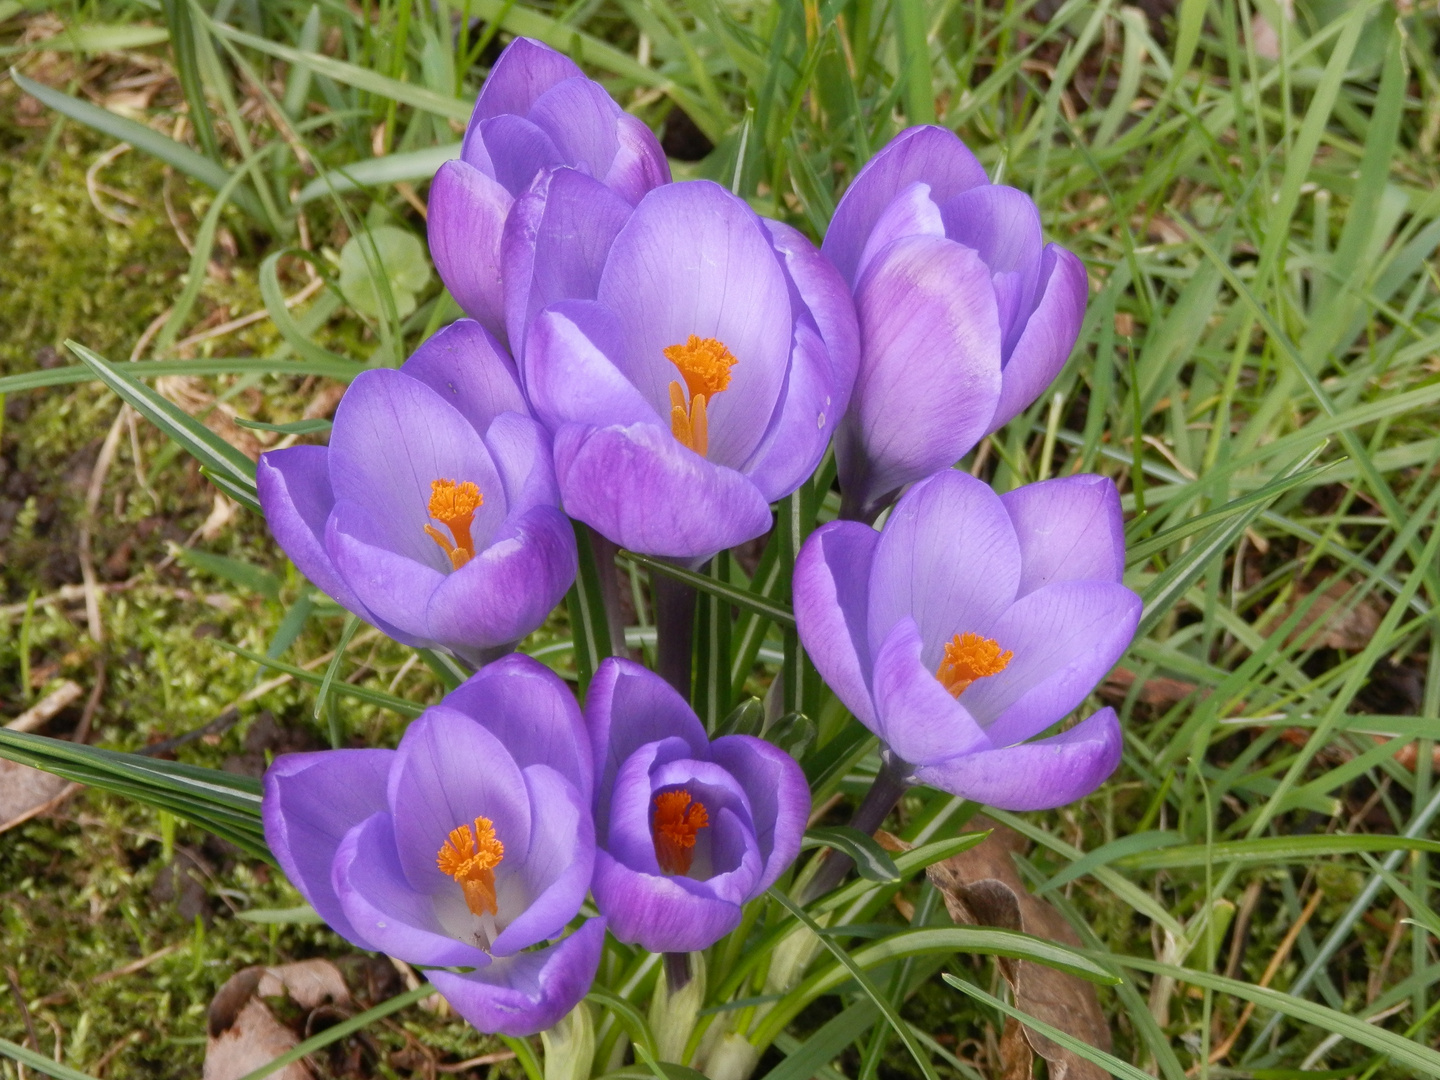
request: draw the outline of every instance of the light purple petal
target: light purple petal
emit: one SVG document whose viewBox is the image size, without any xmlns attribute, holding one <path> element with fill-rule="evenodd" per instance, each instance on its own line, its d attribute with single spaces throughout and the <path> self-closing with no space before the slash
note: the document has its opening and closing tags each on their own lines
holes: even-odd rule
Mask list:
<svg viewBox="0 0 1440 1080">
<path fill-rule="evenodd" d="M 675 736 L 670 736 L 642 746 L 624 759 L 608 791 L 606 801 L 597 806 L 597 843 L 620 861 L 634 869 L 652 874 L 660 874 L 652 826 L 656 785 L 652 775 L 659 766 L 678 761 L 692 767 L 695 763 L 685 739 Z"/>
<path fill-rule="evenodd" d="M 872 528 L 857 522 L 835 522 L 822 526 L 806 540 L 795 563 L 792 591 L 800 639 L 823 679 L 850 711 L 867 727 L 877 730 L 870 692 L 870 654 L 867 628 L 871 566 L 880 535 Z"/>
<path fill-rule="evenodd" d="M 484 441 L 498 470 L 504 487 L 507 515 L 513 518 L 536 506 L 559 507 L 559 490 L 554 476 L 550 437 L 542 425 L 527 412 L 504 413 L 497 417 L 484 433 Z"/>
<path fill-rule="evenodd" d="M 452 649 L 483 650 L 518 641 L 542 625 L 550 612 L 564 597 L 576 574 L 577 558 L 572 525 L 556 507 L 538 505 L 507 520 L 488 545 L 464 566 L 447 576 L 431 594 L 426 613 L 428 636 Z"/>
<path fill-rule="evenodd" d="M 492 951 L 499 958 L 549 938 L 556 937 L 575 916 L 586 896 L 592 875 L 595 846 L 593 819 L 578 790 L 557 771 L 545 765 L 534 765 L 523 770 L 529 794 L 532 826 L 528 849 L 519 868 L 529 900 L 524 910 L 496 937 Z"/>
<path fill-rule="evenodd" d="M 757 841 L 750 802 L 741 783 L 718 763 L 685 759 L 658 764 L 651 769 L 649 791 L 683 790 L 708 810 L 709 824 L 697 832 L 692 853 L 692 864 L 687 874 L 675 877 L 692 894 L 743 903 L 757 893 L 756 885 L 764 871 L 765 859 Z M 616 843 L 618 829 L 613 825 L 607 850 L 635 869 L 649 869 L 632 863 Z M 653 835 L 648 827 L 645 838 L 653 851 Z M 617 780 L 617 793 L 622 781 Z"/>
<path fill-rule="evenodd" d="M 558 83 L 537 98 L 529 111 L 528 119 L 547 133 L 558 150 L 564 164 L 582 167 L 591 177 L 603 178 L 609 170 L 619 147 L 615 123 L 622 110 L 599 84 L 581 75 Z"/>
<path fill-rule="evenodd" d="M 473 828 L 474 819 L 482 816 L 492 821 L 497 839 L 511 852 L 527 847 L 531 828 L 529 801 L 522 774 L 502 743 L 475 720 L 442 704 L 429 709 L 409 725 L 397 749 L 397 759 L 390 772 L 387 797 L 391 809 L 400 861 L 408 881 L 420 892 L 435 893 L 451 880 L 437 868 L 436 859 L 450 832 L 461 825 Z"/>
<path fill-rule="evenodd" d="M 1015 655 L 1003 672 L 976 681 L 962 696 L 962 702 L 984 727 L 993 744 L 1000 748 L 1033 736 L 1075 709 L 1121 656 L 1132 640 L 1141 610 L 1140 598 L 1120 584 L 1100 581 L 1065 581 L 1043 587 L 1020 599 L 994 622 L 986 634 Z"/>
<path fill-rule="evenodd" d="M 633 211 L 628 203 L 598 180 L 572 168 L 559 168 L 543 173 L 517 201 L 507 222 L 501 247 L 507 329 L 516 354 L 523 359 L 526 330 L 539 310 L 564 299 L 594 300 L 604 265 L 614 239 Z"/>
<path fill-rule="evenodd" d="M 1104 476 L 1081 474 L 1024 485 L 1001 496 L 1001 501 L 1014 524 L 1021 551 L 1021 576 L 1018 593 L 1021 597 L 1052 582 L 1071 580 L 1122 581 L 1125 567 L 1125 542 L 1120 498 L 1113 482 Z"/>
<path fill-rule="evenodd" d="M 485 966 L 490 957 L 475 945 L 454 938 L 440 922 L 432 895 L 415 890 L 406 879 L 398 858 L 394 833 L 388 812 L 378 812 L 349 832 L 339 848 L 334 862 L 333 885 L 346 914 L 366 948 L 395 956 L 409 963 L 440 966 Z M 450 887 L 459 893 L 459 887 L 450 882 Z"/>
<path fill-rule="evenodd" d="M 872 261 L 892 243 L 910 236 L 930 236 L 944 239 L 946 235 L 945 225 L 940 209 L 932 199 L 930 185 L 915 180 L 900 190 L 878 217 L 867 239 L 854 273 L 854 280 L 859 281 Z"/>
<path fill-rule="evenodd" d="M 625 427 L 594 428 L 568 424 L 557 431 L 555 441 L 556 472 L 566 513 L 590 525 L 621 546 L 644 554 L 681 559 L 701 559 L 765 533 L 771 526 L 770 508 L 761 492 L 740 473 L 705 460 L 679 444 L 667 429 L 641 422 Z"/>
<path fill-rule="evenodd" d="M 523 1038 L 556 1025 L 586 995 L 597 972 L 605 934 L 605 919 L 597 918 L 588 920 L 562 941 L 547 948 L 492 961 L 489 967 L 466 975 L 437 970 L 426 973 L 436 988 L 464 1019 L 483 1032 Z"/>
<path fill-rule="evenodd" d="M 829 362 L 823 342 L 809 318 L 797 322 L 791 362 L 776 411 L 760 444 L 742 470 L 767 501 L 775 501 L 791 493 L 814 472 L 829 443 L 831 434 L 839 418 L 835 411 L 835 397 Z"/>
<path fill-rule="evenodd" d="M 597 854 L 592 890 L 598 910 L 607 917 L 612 934 L 622 943 L 639 945 L 652 952 L 695 951 L 707 948 L 739 925 L 742 911 L 737 903 L 696 894 L 685 887 L 690 880 L 634 871 L 601 849 Z"/>
<path fill-rule="evenodd" d="M 440 277 L 460 307 L 496 336 L 504 335 L 504 301 L 501 276 L 501 237 L 513 197 L 496 181 L 463 161 L 448 161 L 439 168 L 429 190 L 427 232 L 430 251 Z"/>
<path fill-rule="evenodd" d="M 1083 264 L 1071 252 L 1052 244 L 1045 247 L 1039 279 L 1040 300 L 1004 365 L 1000 398 L 986 433 L 993 432 L 1018 415 L 1042 394 L 1063 368 L 1078 337 L 1083 321 L 1089 282 Z"/>
<path fill-rule="evenodd" d="M 477 432 L 484 433 L 499 414 L 507 412 L 528 413 L 514 362 L 494 337 L 477 322 L 465 318 L 445 327 L 424 342 L 400 368 L 402 373 L 427 385 L 464 417 Z"/>
<path fill-rule="evenodd" d="M 763 876 L 752 886 L 751 897 L 756 896 L 772 885 L 798 855 L 811 808 L 810 792 L 804 773 L 791 756 L 764 740 L 737 735 L 719 738 L 710 747 L 713 759 L 728 770 L 744 787 L 750 803 L 756 840 L 764 860 Z"/>
<path fill-rule="evenodd" d="M 989 627 L 1014 600 L 1021 576 L 1020 546 L 1013 525 L 1000 500 L 986 484 L 963 472 L 948 469 L 913 487 L 892 510 L 876 547 L 870 584 L 869 642 L 874 656 L 896 622 L 907 616 L 914 618 L 924 643 L 923 664 L 932 672 L 938 668 L 945 644 L 956 634 L 971 632 L 989 636 Z"/>
<path fill-rule="evenodd" d="M 473 717 L 499 739 L 521 769 L 540 764 L 551 767 L 572 783 L 588 802 L 593 786 L 593 764 L 585 721 L 570 688 L 546 666 L 524 654 L 513 654 L 490 663 L 445 697 L 445 705 Z"/>
<path fill-rule="evenodd" d="M 852 498 L 868 503 L 896 488 L 954 464 L 985 434 L 1001 389 L 999 321 L 988 270 L 975 252 L 951 241 L 927 237 L 910 237 L 893 243 L 870 266 L 855 293 L 863 346 L 860 369 L 845 426 L 853 429 L 837 443 L 842 486 Z"/>
<path fill-rule="evenodd" d="M 992 746 L 991 742 L 963 704 L 955 700 L 921 657 L 921 640 L 913 620 L 905 618 L 894 627 L 876 654 L 873 674 L 875 705 L 881 736 L 901 759 L 916 765 L 932 763 Z"/>
<path fill-rule="evenodd" d="M 1123 743 L 1116 713 L 1105 707 L 1074 728 L 1050 738 L 1001 749 L 985 751 L 916 769 L 917 781 L 980 803 L 1011 811 L 1048 810 L 1074 801 L 1094 791 L 1120 764 Z"/>
<path fill-rule="evenodd" d="M 395 628 L 423 647 L 433 646 L 426 612 L 430 597 L 445 579 L 444 573 L 387 547 L 388 537 L 380 534 L 370 513 L 350 501 L 337 502 L 327 525 L 326 547 L 338 571 L 381 625 Z"/>
<path fill-rule="evenodd" d="M 542 170 L 568 163 L 547 133 L 529 120 L 517 115 L 505 114 L 481 121 L 480 132 L 494 169 L 496 181 L 513 196 L 520 196 Z"/>
<path fill-rule="evenodd" d="M 625 350 L 611 358 L 662 416 L 670 416 L 669 383 L 683 379 L 662 351 L 667 347 L 686 343 L 689 335 L 720 340 L 738 361 L 730 370 L 730 386 L 709 401 L 709 460 L 737 469 L 757 446 L 773 413 L 789 358 L 792 330 L 792 314 L 785 279 L 765 229 L 745 202 L 709 180 L 660 186 L 646 195 L 614 242 L 601 279 L 598 299 L 617 312 L 624 332 Z"/>
<path fill-rule="evenodd" d="M 826 234 L 822 250 L 849 284 L 855 284 L 860 257 L 872 228 L 891 200 L 911 182 L 920 181 L 930 185 L 933 200 L 941 203 L 961 191 L 989 182 L 983 168 L 961 141 L 947 129 L 931 126 L 915 126 L 902 131 L 864 166 L 841 199 Z"/>
<path fill-rule="evenodd" d="M 993 273 L 1004 338 L 1003 354 L 1008 357 L 1032 308 L 1041 264 L 1042 238 L 1039 213 L 1030 197 L 1017 189 L 1001 185 L 984 185 L 961 193 L 946 201 L 941 208 L 946 236 L 976 250 Z"/>
<path fill-rule="evenodd" d="M 563 302 L 541 313 L 531 327 L 523 369 L 527 388 L 537 417 L 553 431 L 568 423 L 600 426 L 642 424 L 665 427 L 659 415 L 609 358 L 622 350 L 618 321 L 612 312 L 596 302 Z"/>
<path fill-rule="evenodd" d="M 279 756 L 265 774 L 262 810 L 266 842 L 288 879 L 333 929 L 351 942 L 365 946 L 343 910 L 331 884 L 331 872 L 338 847 L 348 832 L 373 814 L 388 809 L 386 798 L 387 777 L 396 753 L 387 749 L 327 751 Z"/>
<path fill-rule="evenodd" d="M 668 162 L 659 142 L 649 127 L 636 117 L 622 112 L 616 122 L 618 149 L 604 182 L 634 206 L 651 189 L 672 181 Z"/>
<path fill-rule="evenodd" d="M 480 92 L 471 123 L 472 129 L 481 120 L 507 113 L 526 115 L 535 101 L 548 89 L 566 79 L 583 76 L 581 69 L 566 56 L 535 39 L 521 37 L 515 39 L 502 53 L 493 66 Z"/>
</svg>

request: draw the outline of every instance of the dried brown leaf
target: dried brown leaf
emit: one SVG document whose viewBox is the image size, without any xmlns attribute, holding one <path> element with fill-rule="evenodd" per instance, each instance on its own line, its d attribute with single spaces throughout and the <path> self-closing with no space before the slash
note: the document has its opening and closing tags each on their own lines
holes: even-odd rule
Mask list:
<svg viewBox="0 0 1440 1080">
<path fill-rule="evenodd" d="M 349 1007 L 352 999 L 340 970 L 328 960 L 315 959 L 271 967 L 250 967 L 238 972 L 223 985 L 212 1000 L 208 1013 L 208 1033 L 203 1080 L 237 1080 L 297 1045 L 302 1035 L 277 1019 L 263 998 L 286 996 L 308 1012 L 323 1008 L 329 1011 Z M 272 1074 L 280 1080 L 311 1080 L 313 1074 L 303 1060 L 292 1063 Z"/>
<path fill-rule="evenodd" d="M 1383 615 L 1383 608 L 1369 595 L 1356 602 L 1352 599 L 1354 584 L 1346 579 L 1336 579 L 1310 605 L 1287 640 L 1287 644 L 1299 643 L 1305 649 L 1328 648 L 1358 652 L 1367 647 L 1377 631 Z M 1302 586 L 1296 589 L 1290 610 L 1306 601 L 1313 591 Z"/>
</svg>

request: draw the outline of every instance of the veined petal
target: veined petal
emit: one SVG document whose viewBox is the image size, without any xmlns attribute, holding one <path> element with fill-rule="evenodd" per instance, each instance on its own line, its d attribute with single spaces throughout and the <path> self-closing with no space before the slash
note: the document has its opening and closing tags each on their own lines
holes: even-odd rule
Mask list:
<svg viewBox="0 0 1440 1080">
<path fill-rule="evenodd" d="M 1081 474 L 1024 485 L 999 497 L 1014 524 L 1021 551 L 1021 576 L 1018 593 L 1021 597 L 1052 582 L 1075 580 L 1122 581 L 1125 567 L 1125 544 L 1121 503 L 1114 483 L 1104 476 Z"/>
<path fill-rule="evenodd" d="M 868 635 L 869 586 L 873 559 L 880 533 L 861 523 L 836 521 L 821 527 L 806 540 L 795 563 L 792 588 L 796 619 L 802 643 L 826 683 L 854 715 L 871 730 L 877 730 L 870 689 L 870 653 Z"/>
<path fill-rule="evenodd" d="M 664 427 L 659 415 L 610 359 L 622 349 L 618 321 L 609 309 L 595 302 L 563 302 L 543 311 L 532 323 L 523 370 L 534 413 L 552 432 L 569 423 L 598 426 L 641 424 Z"/>
<path fill-rule="evenodd" d="M 1039 213 L 1029 196 L 1013 187 L 987 184 L 967 190 L 948 199 L 940 209 L 946 236 L 977 251 L 995 276 L 1001 326 L 1004 336 L 1004 354 L 1008 356 L 1032 307 L 1041 264 L 1042 238 Z"/>
<path fill-rule="evenodd" d="M 1019 812 L 1054 808 L 1083 797 L 1096 789 L 1120 764 L 1123 743 L 1116 713 L 1105 707 L 1072 729 L 1050 738 L 999 749 L 984 751 L 917 768 L 915 775 L 918 782 L 997 808 Z"/>
<path fill-rule="evenodd" d="M 830 366 L 824 343 L 808 317 L 797 321 L 791 361 L 776 410 L 762 439 L 751 459 L 741 469 L 767 501 L 776 501 L 791 493 L 815 471 L 829 443 L 831 433 L 839 419 Z"/>
<path fill-rule="evenodd" d="M 707 948 L 740 924 L 741 905 L 711 896 L 698 895 L 685 886 L 695 884 L 687 879 L 640 872 L 623 865 L 602 849 L 598 851 L 592 889 L 597 907 L 608 919 L 612 934 L 621 942 L 640 945 L 651 952 L 694 951 Z"/>
<path fill-rule="evenodd" d="M 963 704 L 953 698 L 921 656 L 921 638 L 913 620 L 906 617 L 894 626 L 876 654 L 873 677 L 875 706 L 881 737 L 905 761 L 915 765 L 929 764 L 991 748 L 992 743 Z"/>
<path fill-rule="evenodd" d="M 945 238 L 946 230 L 941 211 L 932 198 L 930 185 L 916 180 L 901 189 L 879 215 L 866 241 L 853 277 L 858 282 L 874 258 L 893 242 L 911 236 L 928 236 Z"/>
<path fill-rule="evenodd" d="M 472 129 L 479 121 L 507 113 L 526 115 L 535 101 L 547 90 L 564 80 L 583 76 L 581 69 L 565 55 L 535 39 L 518 36 L 501 54 L 492 67 L 478 97 L 471 124 Z"/>
<path fill-rule="evenodd" d="M 798 856 L 811 807 L 810 791 L 804 773 L 790 755 L 762 739 L 737 735 L 718 738 L 711 746 L 712 759 L 735 777 L 745 790 L 750 804 L 755 838 L 764 862 L 760 878 L 751 887 L 750 896 L 757 896 L 772 885 Z"/>
<path fill-rule="evenodd" d="M 559 150 L 546 132 L 526 118 L 510 114 L 504 114 L 481 121 L 480 131 L 493 165 L 496 181 L 513 196 L 519 196 L 542 170 L 567 163 Z"/>
<path fill-rule="evenodd" d="M 393 627 L 421 648 L 437 644 L 430 636 L 426 611 L 430 596 L 444 580 L 444 572 L 390 549 L 367 510 L 350 501 L 342 501 L 336 505 L 327 524 L 326 548 L 338 571 L 382 627 Z"/>
<path fill-rule="evenodd" d="M 614 777 L 605 803 L 597 808 L 597 844 L 625 865 L 649 874 L 660 874 L 660 867 L 655 849 L 652 824 L 656 783 L 652 775 L 659 767 L 677 761 L 693 767 L 695 763 L 685 739 L 677 736 L 669 736 L 642 746 L 624 759 Z"/>
<path fill-rule="evenodd" d="M 513 518 L 537 506 L 559 507 L 559 491 L 554 476 L 550 436 L 542 425 L 525 411 L 499 414 L 484 433 L 484 441 L 498 470 L 505 492 L 507 514 Z"/>
<path fill-rule="evenodd" d="M 439 275 L 461 308 L 496 336 L 504 335 L 504 301 L 501 276 L 501 236 L 513 198 L 498 182 L 463 161 L 451 161 L 440 165 L 429 191 L 427 232 L 430 251 Z"/>
<path fill-rule="evenodd" d="M 599 84 L 581 75 L 556 83 L 536 99 L 528 113 L 528 119 L 545 132 L 559 151 L 563 163 L 581 167 L 591 176 L 601 179 L 605 176 L 619 148 L 615 123 L 622 110 Z"/>
<path fill-rule="evenodd" d="M 619 194 L 633 206 L 651 189 L 671 182 L 670 168 L 664 152 L 654 134 L 643 121 L 623 111 L 616 120 L 618 148 L 609 170 L 603 178 L 606 185 Z"/>
<path fill-rule="evenodd" d="M 427 385 L 464 417 L 476 431 L 483 434 L 499 414 L 510 412 L 525 414 L 528 410 L 514 362 L 491 333 L 474 320 L 463 319 L 443 328 L 425 341 L 399 369 L 402 373 Z"/>
</svg>

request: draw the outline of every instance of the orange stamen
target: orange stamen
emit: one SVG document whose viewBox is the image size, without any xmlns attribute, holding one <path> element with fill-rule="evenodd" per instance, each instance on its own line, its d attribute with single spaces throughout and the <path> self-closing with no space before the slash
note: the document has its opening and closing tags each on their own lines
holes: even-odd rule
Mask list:
<svg viewBox="0 0 1440 1080">
<path fill-rule="evenodd" d="M 998 642 L 970 632 L 955 635 L 945 646 L 944 656 L 936 673 L 938 679 L 956 699 L 977 679 L 998 674 L 1006 668 L 1013 657 L 1013 651 L 1002 650 Z"/>
<path fill-rule="evenodd" d="M 452 535 L 454 543 L 434 527 L 426 523 L 424 530 L 445 552 L 451 561 L 452 569 L 458 570 L 474 557 L 475 553 L 470 531 L 476 509 L 483 504 L 483 497 L 474 483 L 468 481 L 458 484 L 450 479 L 435 479 L 431 485 L 431 495 L 428 506 L 429 515 L 447 527 Z"/>
<path fill-rule="evenodd" d="M 708 827 L 708 812 L 703 804 L 692 800 L 689 791 L 682 789 L 663 793 L 655 797 L 655 812 L 652 825 L 656 855 L 661 869 L 666 874 L 685 875 L 691 868 L 698 829 Z"/>
<path fill-rule="evenodd" d="M 663 350 L 664 357 L 677 367 L 685 383 L 684 389 L 677 380 L 669 384 L 672 432 L 681 443 L 702 456 L 708 452 L 708 402 L 717 394 L 728 388 L 730 381 L 730 368 L 738 361 L 722 342 L 713 338 L 702 338 L 691 334 L 685 344 L 672 345 Z M 684 392 L 689 389 L 689 404 L 687 408 Z"/>
<path fill-rule="evenodd" d="M 462 888 L 467 906 L 472 913 L 478 916 L 498 914 L 495 885 L 494 869 L 503 859 L 505 845 L 497 839 L 491 820 L 482 816 L 474 818 L 474 835 L 468 825 L 461 825 L 452 830 L 437 854 L 437 865 L 440 871 L 452 877 Z"/>
</svg>

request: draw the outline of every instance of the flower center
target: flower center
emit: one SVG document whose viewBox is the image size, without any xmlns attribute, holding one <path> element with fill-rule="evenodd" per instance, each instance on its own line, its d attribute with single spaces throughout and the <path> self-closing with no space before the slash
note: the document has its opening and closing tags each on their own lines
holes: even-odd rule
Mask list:
<svg viewBox="0 0 1440 1080">
<path fill-rule="evenodd" d="M 434 526 L 426 524 L 423 529 L 445 552 L 449 558 L 453 569 L 458 570 L 474 557 L 475 553 L 470 531 L 476 509 L 483 504 L 483 496 L 473 482 L 458 483 L 448 479 L 435 479 L 431 485 L 431 495 L 428 506 L 429 516 L 441 522 L 451 533 L 453 542 Z"/>
<path fill-rule="evenodd" d="M 677 380 L 669 383 L 672 431 L 677 440 L 703 457 L 708 451 L 708 402 L 714 395 L 727 389 L 730 382 L 730 368 L 738 361 L 722 342 L 713 338 L 702 338 L 692 334 L 685 343 L 665 347 L 663 355 L 677 367 L 685 382 L 684 390 Z M 685 388 L 690 393 L 688 407 L 685 397 Z"/>
<path fill-rule="evenodd" d="M 474 819 L 474 834 L 468 825 L 460 825 L 453 829 L 437 854 L 437 865 L 440 871 L 450 876 L 462 887 L 467 907 L 475 916 L 496 915 L 498 911 L 493 868 L 503 860 L 504 846 L 496 837 L 493 824 L 490 819 L 481 816 Z"/>
<path fill-rule="evenodd" d="M 1002 650 L 998 642 L 970 632 L 955 635 L 945 646 L 944 655 L 935 676 L 956 699 L 977 679 L 998 674 L 1006 668 L 1013 657 L 1013 651 Z"/>
<path fill-rule="evenodd" d="M 703 804 L 692 800 L 689 791 L 682 789 L 659 794 L 655 799 L 655 810 L 652 827 L 656 854 L 661 870 L 668 875 L 684 875 L 691 869 L 697 831 L 708 826 L 708 812 Z"/>
</svg>

